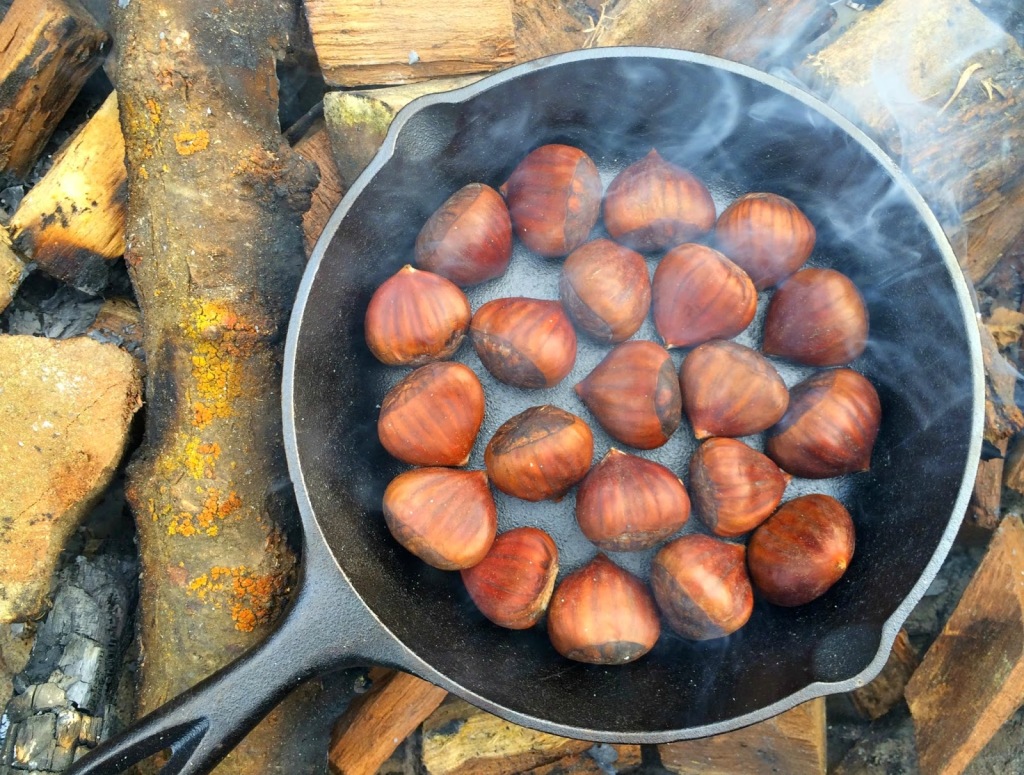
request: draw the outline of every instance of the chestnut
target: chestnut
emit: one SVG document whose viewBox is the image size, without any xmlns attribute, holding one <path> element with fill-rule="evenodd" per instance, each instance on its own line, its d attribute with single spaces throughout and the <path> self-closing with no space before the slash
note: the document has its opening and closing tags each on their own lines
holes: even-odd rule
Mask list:
<svg viewBox="0 0 1024 775">
<path fill-rule="evenodd" d="M 786 503 L 753 533 L 748 544 L 748 564 L 754 585 L 767 601 L 782 606 L 797 606 L 810 602 L 823 594 L 841 578 L 850 564 L 855 546 L 855 530 L 849 512 L 834 498 L 819 493 L 796 498 Z"/>
<path fill-rule="evenodd" d="M 690 502 L 683 484 L 673 472 L 661 464 L 612 448 L 597 465 L 593 467 L 580 484 L 576 496 L 576 518 L 582 532 L 592 542 L 604 551 L 633 551 L 648 548 L 680 529 L 687 521 L 690 511 Z"/>
<path fill-rule="evenodd" d="M 470 336 L 477 354 L 489 372 L 501 381 L 517 387 L 528 388 L 552 387 L 560 382 L 571 370 L 576 358 L 577 342 L 575 330 L 559 302 L 516 297 L 496 299 L 483 304 L 473 316 L 470 326 Z"/>
<path fill-rule="evenodd" d="M 555 541 L 544 531 L 535 527 L 519 527 L 498 535 L 487 554 L 479 563 L 461 572 L 464 584 L 470 596 L 483 615 L 493 623 L 509 629 L 526 629 L 536 624 L 546 610 L 553 591 L 558 569 L 558 553 Z"/>
<path fill-rule="evenodd" d="M 555 649 L 562 655 L 573 660 L 592 664 L 611 665 L 628 663 L 641 657 L 653 648 L 660 634 L 660 624 L 654 601 L 642 581 L 616 565 L 603 554 L 598 554 L 591 562 L 564 578 L 555 591 L 548 609 L 548 634 Z"/>
<path fill-rule="evenodd" d="M 578 327 L 600 342 L 611 343 L 624 341 L 637 332 L 647 316 L 651 299 L 651 286 L 646 263 L 641 255 L 628 248 L 606 239 L 598 239 L 584 244 L 572 252 L 563 264 L 559 284 L 561 301 Z"/>
<path fill-rule="evenodd" d="M 492 187 L 479 183 L 470 183 L 456 192 L 426 221 L 417 238 L 415 245 L 415 264 L 421 268 L 438 274 L 461 286 L 475 285 L 499 276 L 505 272 L 510 261 L 512 249 L 512 230 L 510 217 L 504 200 Z"/>
<path fill-rule="evenodd" d="M 684 637 L 693 640 L 710 640 L 728 635 L 739 629 L 748 621 L 753 609 L 753 592 L 745 564 L 745 550 L 742 545 L 723 542 L 701 534 L 691 534 L 674 540 L 661 549 L 652 562 L 651 583 L 657 605 L 673 630 Z"/>
<path fill-rule="evenodd" d="M 440 362 L 420 367 L 395 384 L 384 397 L 377 425 L 379 439 L 384 447 L 392 456 L 410 465 L 431 466 L 461 466 L 466 464 L 483 420 L 485 399 L 483 387 L 472 370 L 460 363 Z"/>
<path fill-rule="evenodd" d="M 598 219 L 602 194 L 602 185 L 596 165 L 586 153 L 575 147 L 559 144 L 540 146 L 528 154 L 513 171 L 507 182 L 499 190 L 505 196 L 515 233 L 527 247 L 545 257 L 563 257 L 585 241 Z"/>
<path fill-rule="evenodd" d="M 365 314 L 365 337 L 367 345 L 376 358 L 387 365 L 415 366 L 450 357 L 462 343 L 471 317 L 470 305 L 465 295 L 455 284 L 441 276 L 406 265 L 382 283 L 372 296 Z"/>
<path fill-rule="evenodd" d="M 778 283 L 799 269 L 810 257 L 816 238 L 815 228 L 803 212 L 790 199 L 771 193 L 749 193 L 734 200 L 719 217 L 715 231 L 716 246 L 748 273 L 759 291 Z"/>
<path fill-rule="evenodd" d="M 681 397 L 673 363 L 667 351 L 653 342 L 638 340 L 618 344 L 575 388 L 576 393 L 606 431 L 618 441 L 639 449 L 650 449 L 663 445 L 681 423 Z"/>
<path fill-rule="evenodd" d="M 663 159 L 653 148 L 643 159 L 629 166 L 617 175 L 606 192 L 603 209 L 605 226 L 612 237 L 630 247 L 643 251 L 664 250 L 685 242 L 689 242 L 705 234 L 714 226 L 716 214 L 715 205 L 710 193 L 701 181 L 690 172 Z"/>
<path fill-rule="evenodd" d="M 456 570 L 471 567 L 483 559 L 494 541 L 497 527 L 497 511 L 483 471 L 468 471 L 446 468 L 430 467 L 410 470 L 399 475 L 388 484 L 383 497 L 383 513 L 389 530 L 400 544 L 431 566 L 443 570 Z"/>
<path fill-rule="evenodd" d="M 673 248 L 663 257 L 655 271 L 652 283 L 652 304 L 655 327 L 668 348 L 691 346 L 714 339 L 728 339 L 742 332 L 755 317 L 757 298 L 754 284 L 743 270 L 718 251 L 703 245 L 687 243 Z"/>
<path fill-rule="evenodd" d="M 688 354 L 680 369 L 680 384 L 684 411 L 690 422 L 697 440 L 713 436 L 748 436 L 765 430 L 781 420 L 789 403 L 789 394 L 784 382 L 774 367 L 761 355 L 748 347 L 729 341 L 713 341 L 700 345 Z"/>
<path fill-rule="evenodd" d="M 851 369 L 835 369 L 817 373 L 790 389 L 790 405 L 781 421 L 769 431 L 765 449 L 768 456 L 786 471 L 796 476 L 811 478 L 824 478 L 868 470 L 873 446 L 879 430 L 881 407 L 877 392 L 866 378 Z"/>
<path fill-rule="evenodd" d="M 690 459 L 690 492 L 699 517 L 716 536 L 737 537 L 754 529 L 772 514 L 781 501 L 791 476 L 780 469 L 766 456 L 739 441 L 728 438 L 710 438 L 701 444 Z"/>
<path fill-rule="evenodd" d="M 591 465 L 593 454 L 593 436 L 591 430 L 581 418 L 552 405 L 544 405 L 530 408 L 511 418 L 499 427 L 485 449 L 485 465 L 491 481 L 495 487 L 505 493 L 528 501 L 557 500 L 585 476 Z"/>
<path fill-rule="evenodd" d="M 864 300 L 854 283 L 840 272 L 830 269 L 806 268 L 789 277 L 775 292 L 768 307 L 764 329 L 763 350 L 766 354 L 779 356 L 800 363 L 815 366 L 835 366 L 847 364 L 862 354 L 866 346 L 868 334 L 868 316 Z"/>
</svg>

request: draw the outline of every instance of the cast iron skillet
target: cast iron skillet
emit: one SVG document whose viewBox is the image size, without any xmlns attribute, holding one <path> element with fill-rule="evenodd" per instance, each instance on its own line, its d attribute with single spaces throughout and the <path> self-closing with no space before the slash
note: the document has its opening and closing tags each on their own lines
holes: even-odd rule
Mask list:
<svg viewBox="0 0 1024 775">
<path fill-rule="evenodd" d="M 422 98 L 398 115 L 376 159 L 357 180 L 324 231 L 305 274 L 287 336 L 283 405 L 287 454 L 304 526 L 302 588 L 282 625 L 266 642 L 85 758 L 72 773 L 109 773 L 163 749 L 172 751 L 165 772 L 205 773 L 288 691 L 320 670 L 376 662 L 411 671 L 509 720 L 558 734 L 598 741 L 661 742 L 716 734 L 767 718 L 811 698 L 858 687 L 880 671 L 899 627 L 937 572 L 961 522 L 979 456 L 983 383 L 978 337 L 967 287 L 934 216 L 895 165 L 851 123 L 795 87 L 749 68 L 704 56 L 671 50 L 628 48 L 575 52 L 515 67 L 458 91 Z M 541 629 L 513 634 L 488 625 L 469 603 L 457 575 L 429 569 L 399 548 L 384 529 L 379 503 L 383 488 L 398 469 L 380 448 L 373 433 L 377 403 L 394 372 L 377 365 L 363 345 L 362 314 L 374 287 L 409 260 L 418 228 L 443 199 L 470 181 L 499 185 L 528 150 L 551 141 L 578 145 L 592 155 L 607 176 L 656 147 L 666 158 L 698 171 L 721 200 L 743 191 L 772 190 L 798 201 L 819 228 L 814 263 L 837 267 L 854 278 L 869 301 L 871 345 L 855 365 L 877 385 L 884 413 L 871 472 L 829 484 L 851 508 L 857 528 L 857 553 L 846 577 L 821 599 L 798 609 L 781 609 L 759 602 L 750 623 L 732 638 L 697 645 L 665 634 L 653 652 L 630 666 L 606 668 L 573 664 L 554 653 Z M 565 567 L 581 563 L 590 552 L 567 518 L 502 500 L 501 528 L 536 521 L 556 532 Z M 488 402 L 488 431 L 524 406 L 551 400 L 587 416 L 568 392 L 538 398 L 507 389 Z M 554 296 L 531 279 L 541 267 L 490 291 Z M 669 464 L 684 465 L 686 441 L 668 451 Z M 591 347 L 580 352 L 583 361 L 597 357 Z"/>
</svg>

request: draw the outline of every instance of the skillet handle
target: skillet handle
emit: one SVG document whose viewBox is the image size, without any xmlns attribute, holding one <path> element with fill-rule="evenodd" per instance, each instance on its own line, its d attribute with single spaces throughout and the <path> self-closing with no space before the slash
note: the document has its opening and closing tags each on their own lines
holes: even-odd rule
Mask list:
<svg viewBox="0 0 1024 775">
<path fill-rule="evenodd" d="M 103 743 L 68 769 L 66 775 L 114 775 L 160 751 L 170 748 L 170 757 L 160 775 L 199 775 L 209 772 L 276 704 L 301 683 L 329 667 L 358 664 L 358 658 L 339 655 L 335 644 L 345 640 L 343 616 L 324 616 L 323 605 L 305 582 L 284 620 L 265 640 L 233 662 L 147 716 L 118 736 Z"/>
</svg>

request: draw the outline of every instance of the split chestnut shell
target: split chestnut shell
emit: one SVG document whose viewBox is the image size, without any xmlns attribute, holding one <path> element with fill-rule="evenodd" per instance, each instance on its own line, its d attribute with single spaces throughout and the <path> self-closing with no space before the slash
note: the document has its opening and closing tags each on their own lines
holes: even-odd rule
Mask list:
<svg viewBox="0 0 1024 775">
<path fill-rule="evenodd" d="M 641 657 L 653 648 L 660 634 L 660 625 L 654 601 L 642 581 L 616 565 L 603 554 L 598 554 L 591 562 L 566 577 L 555 590 L 548 611 L 548 633 L 555 650 L 569 659 L 592 664 L 613 665 L 631 662 Z"/>
<path fill-rule="evenodd" d="M 724 542 L 699 534 L 691 534 L 674 540 L 659 551 L 652 563 L 651 582 L 657 604 L 671 627 L 683 637 L 695 640 L 708 640 L 732 634 L 748 621 L 753 608 L 753 592 L 745 564 L 745 550 L 742 545 Z"/>
<path fill-rule="evenodd" d="M 475 350 L 488 371 L 501 381 L 517 387 L 528 388 L 552 387 L 560 382 L 571 370 L 576 358 L 577 342 L 575 329 L 559 302 L 518 297 L 496 299 L 483 304 L 471 319 L 470 334 Z"/>
<path fill-rule="evenodd" d="M 699 346 L 687 355 L 680 369 L 680 383 L 684 410 L 698 439 L 714 436 L 746 436 L 766 430 L 782 418 L 789 403 L 789 394 L 784 382 L 774 367 L 761 355 L 748 347 L 729 341 L 712 341 Z"/>
<path fill-rule="evenodd" d="M 652 449 L 665 443 L 681 423 L 681 400 L 678 379 L 669 353 L 662 347 L 653 342 L 636 340 L 625 342 L 615 347 L 574 390 L 607 432 L 618 441 L 639 449 Z"/>
<path fill-rule="evenodd" d="M 535 527 L 519 527 L 498 535 L 486 556 L 478 564 L 462 571 L 463 581 L 471 598 L 484 616 L 495 624 L 510 629 L 525 629 L 534 625 L 545 612 L 552 594 L 558 571 L 558 552 L 555 542 L 546 532 Z"/>
<path fill-rule="evenodd" d="M 752 534 L 748 546 L 748 564 L 755 587 L 769 602 L 782 606 L 795 606 L 807 603 L 822 595 L 842 577 L 851 561 L 855 545 L 854 525 L 848 512 L 838 501 L 828 495 L 814 494 L 800 497 L 786 503 Z"/>
<path fill-rule="evenodd" d="M 606 239 L 598 239 L 584 244 L 572 252 L 563 264 L 559 284 L 561 301 L 578 327 L 600 342 L 619 342 L 627 339 L 639 330 L 649 311 L 651 299 L 651 286 L 646 263 L 641 255 L 628 248 Z"/>
<path fill-rule="evenodd" d="M 483 420 L 485 398 L 482 386 L 472 370 L 460 363 L 442 362 L 425 365 L 412 372 L 392 387 L 383 399 L 377 425 L 379 440 L 391 455 L 405 463 L 422 466 L 461 466 L 466 464 Z"/>
<path fill-rule="evenodd" d="M 601 204 L 602 186 L 596 165 L 586 153 L 575 147 L 551 143 L 535 149 L 520 162 L 500 191 L 505 196 L 515 233 L 528 248 L 546 257 L 564 257 L 585 241 L 597 220 Z"/>
<path fill-rule="evenodd" d="M 661 464 L 612 448 L 598 464 L 592 468 L 578 488 L 576 499 L 576 518 L 583 535 L 604 551 L 631 551 L 649 548 L 681 528 L 689 518 L 690 502 L 683 484 L 675 474 Z"/>
<path fill-rule="evenodd" d="M 655 271 L 652 283 L 652 304 L 655 327 L 668 348 L 687 347 L 714 339 L 728 339 L 742 332 L 752 321 L 756 311 L 757 297 L 754 285 L 743 270 L 718 251 L 702 245 L 687 243 L 674 248 L 663 257 Z"/>
<path fill-rule="evenodd" d="M 386 488 L 383 499 L 383 512 L 389 530 L 399 543 L 433 567 L 443 570 L 456 570 L 471 567 L 482 560 L 494 542 L 497 526 L 497 511 L 484 472 L 431 467 L 415 469 L 398 475 Z"/>
<path fill-rule="evenodd" d="M 881 407 L 877 392 L 865 377 L 849 369 L 834 369 L 818 373 L 791 388 L 789 406 L 781 421 L 770 430 L 765 451 L 781 468 L 795 476 L 811 478 L 824 478 L 867 470 L 870 466 L 871 452 L 879 430 Z"/>
</svg>

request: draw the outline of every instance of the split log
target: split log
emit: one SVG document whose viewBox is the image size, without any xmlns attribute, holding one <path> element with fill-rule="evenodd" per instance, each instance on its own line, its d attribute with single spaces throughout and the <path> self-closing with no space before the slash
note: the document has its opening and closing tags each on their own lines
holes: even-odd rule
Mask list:
<svg viewBox="0 0 1024 775">
<path fill-rule="evenodd" d="M 640 766 L 642 762 L 641 749 L 640 745 L 595 745 L 584 752 L 571 755 L 550 763 L 524 771 L 524 775 L 607 775 L 632 770 Z"/>
<path fill-rule="evenodd" d="M 54 571 L 64 544 L 109 484 L 125 453 L 132 417 L 141 405 L 141 381 L 136 361 L 120 349 L 82 337 L 60 341 L 28 336 L 0 336 L 0 458 L 3 462 L 3 485 L 0 495 L 0 624 L 37 618 L 44 610 Z"/>
<path fill-rule="evenodd" d="M 1024 199 L 1024 103 L 1016 97 L 1024 88 L 1024 49 L 968 0 L 937 0 L 923 4 L 914 0 L 889 0 L 870 13 L 862 15 L 842 36 L 803 63 L 796 73 L 882 143 L 902 163 L 938 216 L 954 244 L 967 242 L 959 257 L 966 272 L 974 282 L 986 276 L 1009 245 L 1024 235 L 1024 221 L 1010 215 L 1006 204 Z"/>
<path fill-rule="evenodd" d="M 126 150 L 129 188 L 126 261 L 145 319 L 147 424 L 143 447 L 129 466 L 127 493 L 138 526 L 142 576 L 139 634 L 143 653 L 137 711 L 147 713 L 201 680 L 263 638 L 284 606 L 295 577 L 296 556 L 285 535 L 296 519 L 281 437 L 280 388 L 284 330 L 304 262 L 301 220 L 316 182 L 315 170 L 283 141 L 278 123 L 275 58 L 288 7 L 273 0 L 168 0 L 158 3 L 134 0 L 113 8 L 118 57 L 117 88 Z M 302 711 L 275 711 L 230 754 L 218 773 L 274 772 L 281 739 L 302 726 Z"/>
<path fill-rule="evenodd" d="M 85 335 L 99 342 L 115 344 L 135 356 L 144 376 L 145 372 L 144 356 L 142 348 L 142 314 L 135 302 L 124 297 L 115 297 L 103 301 L 94 320 L 86 330 Z"/>
<path fill-rule="evenodd" d="M 1012 490 L 1018 495 L 1024 495 L 1024 434 L 1017 434 L 1009 444 L 1004 469 L 1003 486 Z"/>
<path fill-rule="evenodd" d="M 369 673 L 373 684 L 368 693 L 353 701 L 334 726 L 328 757 L 330 771 L 336 775 L 373 775 L 391 755 L 402 741 L 437 709 L 447 694 L 445 690 L 407 673 L 374 667 Z"/>
<path fill-rule="evenodd" d="M 515 62 L 521 63 L 542 57 L 574 50 L 584 47 L 590 31 L 582 18 L 572 13 L 561 0 L 514 0 L 512 10 L 515 27 Z"/>
<path fill-rule="evenodd" d="M 949 620 L 906 687 L 906 697 L 913 716 L 921 771 L 927 775 L 954 775 L 961 772 L 1024 701 L 1024 525 L 1018 517 L 1007 517 L 999 527 L 982 562 Z"/>
<path fill-rule="evenodd" d="M 126 199 L 126 173 L 124 165 L 124 144 L 119 122 L 116 93 L 112 93 L 82 129 L 67 142 L 49 171 L 25 196 L 11 220 L 10 229 L 15 249 L 49 274 L 85 292 L 95 294 L 106 286 L 110 264 L 125 252 L 124 230 Z"/>
<path fill-rule="evenodd" d="M 117 702 L 113 689 L 131 635 L 138 569 L 134 548 L 130 541 L 112 542 L 96 557 L 80 557 L 62 572 L 53 606 L 38 632 L 28 664 L 17 678 L 20 688 L 5 708 L 10 725 L 0 756 L 0 772 L 39 770 L 51 773 L 64 772 L 74 760 L 116 731 L 116 715 L 111 706 Z"/>
<path fill-rule="evenodd" d="M 511 775 L 556 761 L 568 755 L 582 752 L 592 747 L 592 743 L 558 736 L 529 729 L 501 719 L 458 698 L 450 697 L 423 724 L 422 762 L 428 775 Z"/>
<path fill-rule="evenodd" d="M 490 72 L 514 62 L 513 24 L 510 0 L 465 0 L 461 3 L 427 4 L 417 0 L 393 0 L 383 3 L 372 0 L 303 0 L 306 14 L 322 72 L 328 85 L 349 87 L 395 84 L 435 77 Z"/>
<path fill-rule="evenodd" d="M 23 261 L 13 250 L 5 230 L 0 227 L 0 312 L 3 312 L 14 298 L 15 294 L 28 273 L 28 269 Z"/>
<path fill-rule="evenodd" d="M 678 775 L 763 775 L 783 772 L 789 775 L 825 775 L 827 760 L 825 699 L 819 698 L 805 703 L 775 717 L 742 729 L 708 738 L 658 745 L 662 763 L 667 770 Z"/>
<path fill-rule="evenodd" d="M 896 638 L 885 666 L 879 675 L 866 685 L 853 691 L 850 696 L 853 705 L 860 714 L 872 721 L 886 714 L 902 700 L 907 682 L 920 663 L 920 656 L 911 643 L 905 629 L 901 629 Z"/>
<path fill-rule="evenodd" d="M 303 231 L 306 256 L 310 255 L 316 242 L 348 187 L 347 181 L 339 171 L 332 154 L 330 138 L 324 120 L 320 119 L 312 124 L 310 128 L 294 145 L 295 151 L 308 161 L 316 165 L 319 172 L 319 182 L 312 195 L 311 207 L 303 216 Z"/>
<path fill-rule="evenodd" d="M 20 179 L 26 176 L 81 87 L 100 63 L 102 50 L 109 38 L 87 11 L 75 0 L 15 0 L 0 24 L 0 172 L 5 171 Z"/>
<path fill-rule="evenodd" d="M 771 65 L 788 64 L 794 56 L 831 27 L 837 17 L 835 11 L 826 0 L 669 0 L 625 0 L 616 5 L 603 24 L 599 21 L 594 41 L 597 45 L 656 45 L 683 49 L 719 56 L 764 69 Z"/>
</svg>

